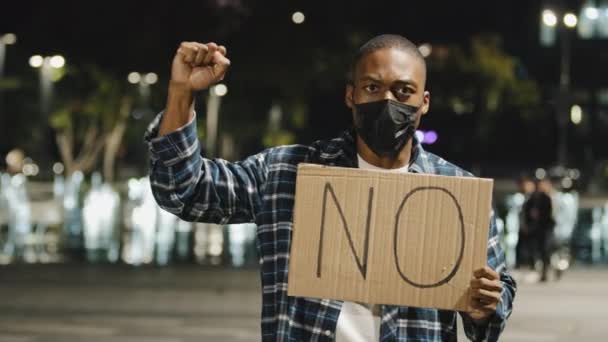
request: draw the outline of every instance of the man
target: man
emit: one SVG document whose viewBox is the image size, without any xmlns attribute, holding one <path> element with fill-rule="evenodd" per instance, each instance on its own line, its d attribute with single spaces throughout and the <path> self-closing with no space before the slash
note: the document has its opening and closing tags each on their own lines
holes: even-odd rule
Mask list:
<svg viewBox="0 0 608 342">
<path fill-rule="evenodd" d="M 351 80 L 346 87 L 346 103 L 352 110 L 356 129 L 346 131 L 341 137 L 328 141 L 320 141 L 308 146 L 299 145 L 275 147 L 236 163 L 201 158 L 192 108 L 193 92 L 205 89 L 222 79 L 230 63 L 226 56 L 226 48 L 214 44 L 182 43 L 173 61 L 167 108 L 151 125 L 147 135 L 151 153 L 151 183 L 156 199 L 162 207 L 186 220 L 221 223 L 255 222 L 258 226 L 258 249 L 261 260 L 263 298 L 262 317 L 262 336 L 264 341 L 325 341 L 344 338 L 336 332 L 358 328 L 360 319 L 381 321 L 377 326 L 378 331 L 358 331 L 353 334 L 364 340 L 367 334 L 384 341 L 431 341 L 456 340 L 456 312 L 431 309 L 401 307 L 388 305 L 357 306 L 335 300 L 292 297 L 287 295 L 288 263 L 291 241 L 294 198 L 297 165 L 303 162 L 346 167 L 370 166 L 411 172 L 461 176 L 470 174 L 434 155 L 424 151 L 413 135 L 421 117 L 429 111 L 430 95 L 425 89 L 426 69 L 424 60 L 414 45 L 402 36 L 382 35 L 371 40 L 361 47 L 354 60 Z M 493 219 L 488 244 L 488 267 L 474 271 L 471 282 L 473 311 L 461 314 L 468 337 L 475 340 L 497 340 L 510 313 L 515 292 L 515 283 L 505 271 L 503 254 L 499 246 Z"/>
<path fill-rule="evenodd" d="M 529 265 L 533 247 L 531 244 L 531 232 L 529 227 L 528 227 L 524 209 L 525 204 L 533 193 L 535 192 L 536 186 L 533 180 L 525 176 L 520 178 L 518 186 L 519 185 L 520 192 L 515 195 L 516 203 L 514 203 L 513 210 L 519 223 L 513 227 L 514 232 L 509 231 L 509 234 L 513 233 L 517 234 L 515 254 L 515 264 L 518 268 L 522 265 Z"/>
<path fill-rule="evenodd" d="M 553 207 L 552 200 L 549 194 L 552 190 L 552 185 L 550 181 L 545 179 L 537 182 L 535 192 L 531 194 L 524 206 L 524 210 L 526 225 L 529 229 L 529 233 L 531 257 L 529 261 L 533 269 L 537 259 L 541 259 L 542 265 L 540 282 L 546 282 L 550 264 L 551 244 L 555 222 L 553 216 Z"/>
<path fill-rule="evenodd" d="M 4 254 L 13 258 L 25 258 L 27 252 L 27 241 L 28 237 L 32 232 L 30 200 L 27 193 L 27 178 L 23 171 L 26 161 L 26 154 L 20 149 L 13 149 L 6 156 L 7 169 L 8 173 L 4 174 L 0 174 L 0 205 L 5 208 L 7 213 L 8 235 L 2 250 Z M 0 224 L 5 223 L 0 221 Z"/>
</svg>

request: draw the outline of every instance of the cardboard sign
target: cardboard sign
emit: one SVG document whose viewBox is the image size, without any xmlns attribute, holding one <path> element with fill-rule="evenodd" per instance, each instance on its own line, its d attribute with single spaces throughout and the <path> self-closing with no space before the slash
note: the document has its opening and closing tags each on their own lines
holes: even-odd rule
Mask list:
<svg viewBox="0 0 608 342">
<path fill-rule="evenodd" d="M 467 311 L 469 299 L 469 285 L 474 270 L 486 264 L 489 222 L 491 213 L 492 180 L 487 179 L 400 173 L 301 164 L 298 169 L 294 216 L 293 236 L 290 255 L 288 294 L 292 296 L 323 298 L 372 303 Z"/>
</svg>

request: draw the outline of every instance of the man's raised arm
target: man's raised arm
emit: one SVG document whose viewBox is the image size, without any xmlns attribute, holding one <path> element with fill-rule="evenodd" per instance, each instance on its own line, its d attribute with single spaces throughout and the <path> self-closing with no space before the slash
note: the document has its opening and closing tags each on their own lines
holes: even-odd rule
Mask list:
<svg viewBox="0 0 608 342">
<path fill-rule="evenodd" d="M 266 178 L 267 169 L 265 152 L 250 157 L 240 162 L 233 163 L 219 159 L 211 160 L 202 157 L 196 129 L 195 115 L 192 106 L 194 92 L 206 89 L 213 84 L 222 80 L 230 64 L 226 56 L 226 48 L 213 43 L 204 44 L 192 42 L 184 42 L 179 47 L 173 60 L 166 109 L 151 124 L 146 135 L 150 151 L 150 177 L 153 194 L 161 207 L 185 220 L 218 223 L 229 223 L 252 222 L 261 203 L 259 190 Z"/>
</svg>

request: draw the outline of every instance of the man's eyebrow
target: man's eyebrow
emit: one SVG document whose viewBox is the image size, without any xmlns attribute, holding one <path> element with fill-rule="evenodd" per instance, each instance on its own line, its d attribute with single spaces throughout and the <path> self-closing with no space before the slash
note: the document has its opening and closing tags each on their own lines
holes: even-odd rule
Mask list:
<svg viewBox="0 0 608 342">
<path fill-rule="evenodd" d="M 382 82 L 382 78 L 376 75 L 371 74 L 367 74 L 363 76 L 358 80 L 363 81 L 369 81 L 378 82 Z"/>
<path fill-rule="evenodd" d="M 379 83 L 383 82 L 383 80 L 381 76 L 373 74 L 367 74 L 360 77 L 358 81 L 370 81 Z M 410 86 L 417 87 L 418 85 L 415 81 L 408 77 L 403 78 L 395 81 L 394 83 L 396 83 Z"/>
<path fill-rule="evenodd" d="M 396 83 L 404 85 L 413 86 L 411 87 L 417 88 L 418 86 L 418 84 L 413 80 L 408 78 L 404 78 L 396 81 L 394 82 Z"/>
</svg>

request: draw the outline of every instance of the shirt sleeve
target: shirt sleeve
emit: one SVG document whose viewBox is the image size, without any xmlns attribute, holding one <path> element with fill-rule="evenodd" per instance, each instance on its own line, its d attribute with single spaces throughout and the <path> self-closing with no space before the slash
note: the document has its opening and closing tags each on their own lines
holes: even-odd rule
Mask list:
<svg viewBox="0 0 608 342">
<path fill-rule="evenodd" d="M 152 191 L 157 202 L 163 209 L 176 215 L 184 220 L 222 224 L 252 222 L 261 205 L 261 191 L 267 175 L 266 159 L 267 151 L 249 157 L 239 162 L 231 162 L 221 159 L 208 159 L 201 156 L 201 150 L 198 138 L 195 117 L 189 123 L 175 131 L 163 136 L 157 136 L 163 113 L 160 113 L 150 125 L 145 135 L 145 140 L 148 144 L 150 159 L 150 180 Z"/>
<path fill-rule="evenodd" d="M 492 215 L 490 224 L 487 254 L 487 262 L 490 267 L 499 273 L 502 286 L 501 301 L 497 306 L 496 313 L 484 324 L 476 324 L 469 315 L 461 312 L 465 333 L 471 341 L 498 341 L 501 334 L 512 311 L 514 298 L 516 293 L 516 282 L 508 273 L 506 267 L 504 253 L 500 244 L 499 238 L 494 215 Z"/>
</svg>

